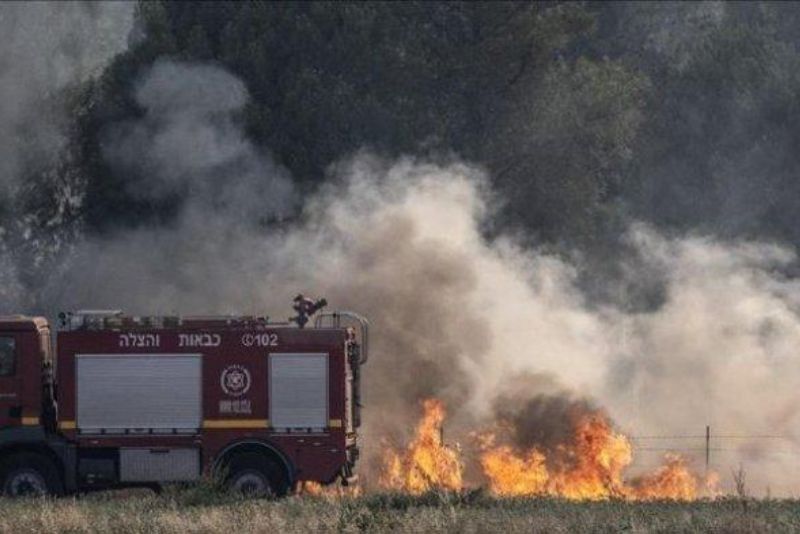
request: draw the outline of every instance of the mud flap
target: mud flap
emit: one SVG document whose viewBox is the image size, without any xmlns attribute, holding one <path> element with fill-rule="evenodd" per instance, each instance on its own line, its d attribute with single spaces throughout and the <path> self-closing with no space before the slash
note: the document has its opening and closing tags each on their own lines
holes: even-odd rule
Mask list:
<svg viewBox="0 0 800 534">
<path fill-rule="evenodd" d="M 358 475 L 352 472 L 352 467 L 348 464 L 343 466 L 340 474 L 342 486 L 346 486 L 355 485 L 358 481 Z"/>
</svg>

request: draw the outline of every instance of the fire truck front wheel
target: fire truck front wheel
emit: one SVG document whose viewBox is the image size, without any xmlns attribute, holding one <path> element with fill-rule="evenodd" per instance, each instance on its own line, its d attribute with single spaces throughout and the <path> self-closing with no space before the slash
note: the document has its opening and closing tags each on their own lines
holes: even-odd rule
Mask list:
<svg viewBox="0 0 800 534">
<path fill-rule="evenodd" d="M 232 491 L 255 497 L 282 497 L 288 492 L 288 482 L 283 469 L 274 461 L 263 454 L 255 452 L 243 452 L 233 456 L 227 465 L 228 476 L 227 485 Z"/>
<path fill-rule="evenodd" d="M 30 497 L 55 496 L 63 493 L 63 487 L 59 473 L 55 464 L 45 456 L 33 453 L 19 453 L 6 458 L 0 465 L 0 481 L 3 495 L 9 497 Z"/>
</svg>

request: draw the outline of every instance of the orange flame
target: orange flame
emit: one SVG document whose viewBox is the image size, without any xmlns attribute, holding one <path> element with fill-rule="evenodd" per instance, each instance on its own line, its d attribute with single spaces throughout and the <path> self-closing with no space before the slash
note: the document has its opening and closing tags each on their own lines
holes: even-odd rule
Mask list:
<svg viewBox="0 0 800 534">
<path fill-rule="evenodd" d="M 667 499 L 690 500 L 697 498 L 699 479 L 691 473 L 684 459 L 675 455 L 667 456 L 665 464 L 653 473 L 626 482 L 624 472 L 633 461 L 632 447 L 627 437 L 614 431 L 609 422 L 600 412 L 583 416 L 578 422 L 571 441 L 556 448 L 551 458 L 534 448 L 520 452 L 507 445 L 484 446 L 480 458 L 482 470 L 489 482 L 489 490 L 500 496 L 545 495 L 577 500 L 596 500 L 614 498 L 637 500 Z"/>
<path fill-rule="evenodd" d="M 481 465 L 488 478 L 490 491 L 496 494 L 510 496 L 543 494 L 549 479 L 549 473 L 545 464 L 546 459 L 543 454 L 533 449 L 518 454 L 509 445 L 501 445 L 485 451 L 480 458 Z"/>
<path fill-rule="evenodd" d="M 609 420 L 599 411 L 579 416 L 574 425 L 574 432 L 568 441 L 546 452 L 535 447 L 522 450 L 505 443 L 498 443 L 496 434 L 486 433 L 477 435 L 480 469 L 492 493 L 499 496 L 551 496 L 577 500 L 597 500 L 613 498 L 636 500 L 669 499 L 693 500 L 702 492 L 700 478 L 691 472 L 684 458 L 668 454 L 663 465 L 652 473 L 626 481 L 625 472 L 633 460 L 633 449 L 628 437 L 614 431 Z M 386 448 L 383 459 L 383 470 L 379 482 L 383 487 L 418 494 L 431 489 L 461 490 L 465 486 L 463 478 L 464 469 L 459 450 L 442 443 L 441 430 L 446 413 L 442 401 L 430 399 L 423 402 L 423 415 L 409 444 L 403 449 Z M 710 479 L 706 485 L 714 485 Z"/>
<path fill-rule="evenodd" d="M 458 450 L 444 444 L 441 435 L 442 424 L 446 414 L 443 403 L 435 398 L 423 401 L 423 416 L 416 429 L 414 437 L 404 450 L 398 451 L 388 447 L 383 460 L 383 469 L 379 481 L 383 487 L 418 494 L 434 488 L 453 490 L 460 490 L 463 485 L 462 479 L 463 469 Z"/>
<path fill-rule="evenodd" d="M 668 454 L 665 459 L 665 465 L 661 466 L 655 473 L 634 480 L 633 487 L 635 498 L 642 500 L 662 499 L 666 498 L 678 500 L 694 500 L 698 495 L 697 479 L 690 471 L 684 459 L 678 455 Z"/>
<path fill-rule="evenodd" d="M 357 485 L 344 486 L 334 484 L 324 485 L 314 481 L 303 481 L 297 486 L 296 495 L 306 495 L 329 498 L 352 497 L 356 497 L 361 495 L 361 487 Z"/>
</svg>

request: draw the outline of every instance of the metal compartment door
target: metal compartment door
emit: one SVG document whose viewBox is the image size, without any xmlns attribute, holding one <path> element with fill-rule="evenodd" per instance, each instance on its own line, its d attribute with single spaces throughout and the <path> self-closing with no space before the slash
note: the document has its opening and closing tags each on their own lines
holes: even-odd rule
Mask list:
<svg viewBox="0 0 800 534">
<path fill-rule="evenodd" d="M 105 430 L 116 431 L 133 430 L 192 431 L 200 428 L 202 420 L 202 359 L 200 354 L 122 354 L 104 355 L 93 354 L 89 355 L 76 355 L 77 427 L 82 432 Z"/>
<path fill-rule="evenodd" d="M 200 459 L 199 450 L 185 448 L 169 449 L 127 448 L 121 448 L 119 452 L 120 462 L 120 480 L 124 482 L 172 482 L 197 480 L 200 476 Z"/>
<path fill-rule="evenodd" d="M 274 353 L 269 356 L 270 425 L 277 430 L 307 429 L 325 429 L 328 425 L 328 353 Z"/>
</svg>

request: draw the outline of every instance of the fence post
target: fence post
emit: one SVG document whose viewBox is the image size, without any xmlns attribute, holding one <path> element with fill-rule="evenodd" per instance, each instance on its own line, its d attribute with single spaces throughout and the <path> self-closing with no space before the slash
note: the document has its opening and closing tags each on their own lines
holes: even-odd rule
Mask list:
<svg viewBox="0 0 800 534">
<path fill-rule="evenodd" d="M 706 475 L 708 475 L 710 460 L 710 425 L 706 425 L 705 449 L 705 469 Z"/>
</svg>

